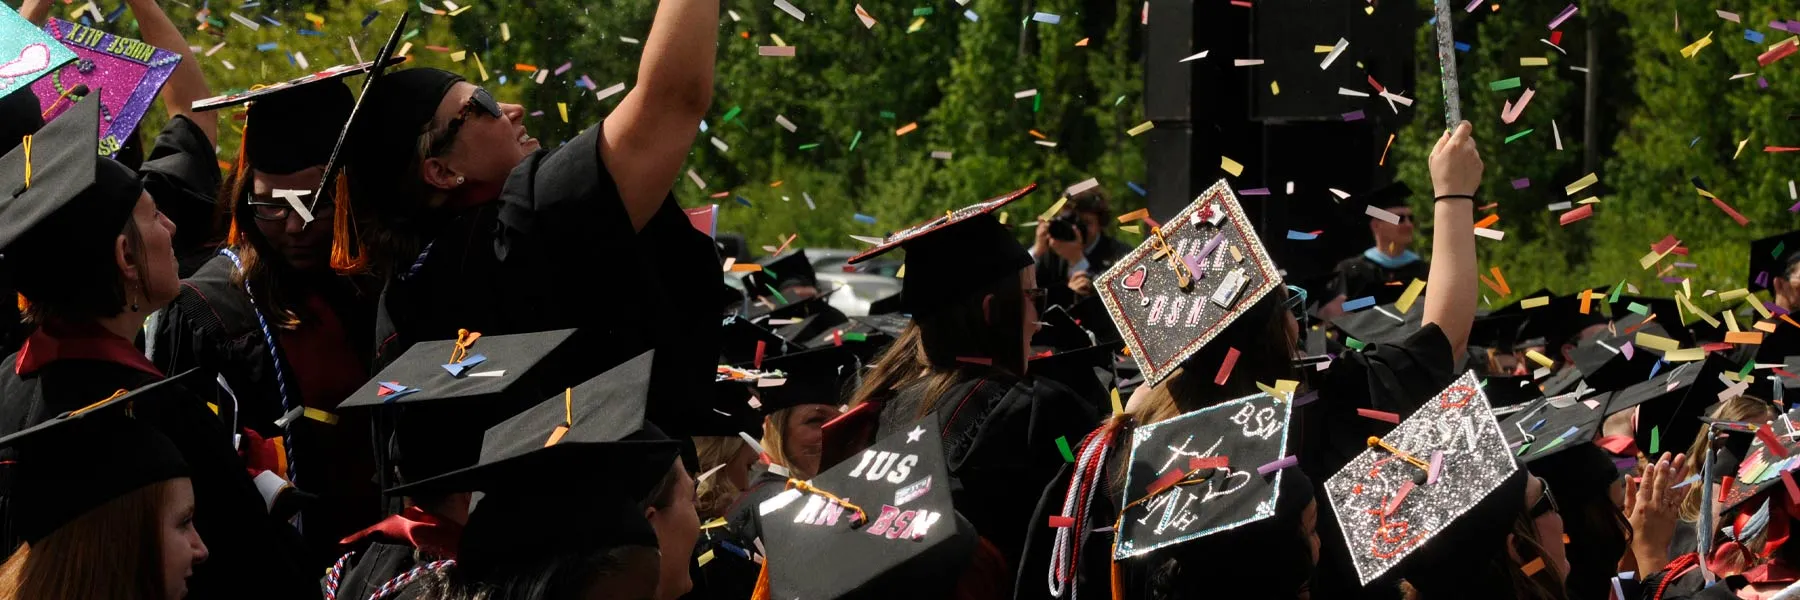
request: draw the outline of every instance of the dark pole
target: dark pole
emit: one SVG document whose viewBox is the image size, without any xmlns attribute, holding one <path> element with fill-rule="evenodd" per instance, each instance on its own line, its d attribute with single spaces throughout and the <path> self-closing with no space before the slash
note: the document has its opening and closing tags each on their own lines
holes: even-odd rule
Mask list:
<svg viewBox="0 0 1800 600">
<path fill-rule="evenodd" d="M 1598 171 L 1598 144 L 1597 107 L 1599 91 L 1599 82 L 1597 78 L 1599 67 L 1598 37 L 1595 23 L 1600 14 L 1595 8 L 1598 2 L 1591 2 L 1585 7 L 1590 11 L 1584 20 L 1586 33 L 1586 46 L 1585 51 L 1586 65 L 1584 97 L 1583 150 L 1583 170 L 1590 173 Z"/>
</svg>

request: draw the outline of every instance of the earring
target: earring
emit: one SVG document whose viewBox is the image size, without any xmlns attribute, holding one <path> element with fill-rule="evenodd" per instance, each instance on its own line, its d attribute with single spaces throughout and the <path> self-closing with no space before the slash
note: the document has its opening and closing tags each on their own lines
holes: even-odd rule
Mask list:
<svg viewBox="0 0 1800 600">
<path fill-rule="evenodd" d="M 456 184 L 461 185 L 465 182 L 465 178 L 464 177 L 459 175 L 456 179 Z"/>
<path fill-rule="evenodd" d="M 140 307 L 134 296 L 130 297 L 131 303 L 130 308 L 132 312 L 138 312 Z"/>
</svg>

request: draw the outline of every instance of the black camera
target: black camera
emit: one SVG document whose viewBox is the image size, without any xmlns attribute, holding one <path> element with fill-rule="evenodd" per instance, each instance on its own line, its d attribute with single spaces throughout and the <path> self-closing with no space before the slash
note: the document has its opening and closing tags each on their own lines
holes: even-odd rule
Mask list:
<svg viewBox="0 0 1800 600">
<path fill-rule="evenodd" d="M 1067 242 L 1080 240 L 1082 236 L 1082 223 L 1076 213 L 1070 212 L 1058 216 L 1049 221 L 1049 235 L 1054 239 Z"/>
</svg>

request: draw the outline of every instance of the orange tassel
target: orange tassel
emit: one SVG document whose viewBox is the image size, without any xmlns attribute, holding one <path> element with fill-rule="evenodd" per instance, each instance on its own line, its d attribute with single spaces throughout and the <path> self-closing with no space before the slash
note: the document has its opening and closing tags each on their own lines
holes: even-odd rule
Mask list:
<svg viewBox="0 0 1800 600">
<path fill-rule="evenodd" d="M 30 301 L 21 293 L 16 295 L 17 299 L 16 301 L 19 312 L 23 314 L 29 311 L 30 307 Z"/>
<path fill-rule="evenodd" d="M 766 557 L 761 566 L 757 580 L 751 596 L 749 600 L 771 600 L 772 596 L 770 581 L 768 562 Z"/>
<path fill-rule="evenodd" d="M 350 191 L 347 175 L 340 171 L 334 183 L 334 209 L 333 240 L 330 258 L 330 266 L 340 275 L 355 275 L 367 272 L 368 254 L 359 237 L 350 206 Z"/>
<path fill-rule="evenodd" d="M 1124 574 L 1121 562 L 1115 560 L 1111 562 L 1110 568 L 1112 595 L 1113 600 L 1125 600 L 1125 595 Z"/>
</svg>

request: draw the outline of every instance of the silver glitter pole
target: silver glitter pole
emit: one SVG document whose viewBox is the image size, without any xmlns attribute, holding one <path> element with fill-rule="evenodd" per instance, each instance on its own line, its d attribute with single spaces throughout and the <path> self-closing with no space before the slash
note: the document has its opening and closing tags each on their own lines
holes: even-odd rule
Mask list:
<svg viewBox="0 0 1800 600">
<path fill-rule="evenodd" d="M 1711 549 L 1711 543 L 1714 533 L 1714 493 L 1712 484 L 1713 429 L 1711 423 L 1706 423 L 1706 441 L 1702 457 L 1702 478 L 1699 483 L 1702 487 L 1701 509 L 1697 528 L 1698 554 L 1698 566 L 1707 584 L 1712 584 L 1715 576 L 1708 567 L 1707 562 Z"/>
<path fill-rule="evenodd" d="M 1460 89 L 1455 62 L 1455 48 L 1451 18 L 1452 10 L 1447 0 L 1436 0 L 1435 5 L 1435 25 L 1437 44 L 1437 56 L 1440 66 L 1447 128 L 1452 129 L 1463 120 L 1460 104 Z"/>
</svg>

